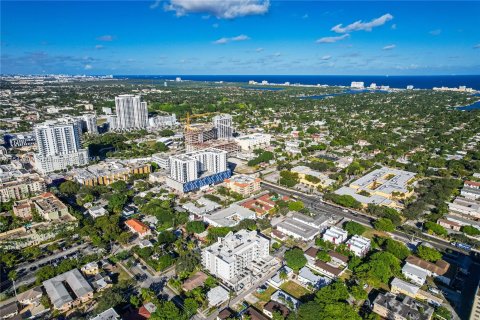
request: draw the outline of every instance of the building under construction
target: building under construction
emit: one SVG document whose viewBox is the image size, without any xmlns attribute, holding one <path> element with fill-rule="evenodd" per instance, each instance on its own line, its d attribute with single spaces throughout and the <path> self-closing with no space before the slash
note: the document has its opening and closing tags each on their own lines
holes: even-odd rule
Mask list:
<svg viewBox="0 0 480 320">
<path fill-rule="evenodd" d="M 203 116 L 203 114 L 201 115 L 187 116 L 187 122 L 185 128 L 185 141 L 186 151 L 189 152 L 210 148 L 215 148 L 226 151 L 230 154 L 240 151 L 240 147 L 238 145 L 233 139 L 233 128 L 231 115 L 225 114 L 218 115 L 213 118 L 212 123 L 190 124 L 190 118 L 194 117 Z"/>
</svg>

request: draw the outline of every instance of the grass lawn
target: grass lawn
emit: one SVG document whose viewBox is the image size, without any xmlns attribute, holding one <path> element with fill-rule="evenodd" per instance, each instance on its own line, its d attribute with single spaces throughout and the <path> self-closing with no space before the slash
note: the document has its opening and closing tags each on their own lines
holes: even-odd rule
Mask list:
<svg viewBox="0 0 480 320">
<path fill-rule="evenodd" d="M 373 239 L 374 236 L 386 237 L 390 237 L 388 234 L 382 231 L 376 230 L 372 228 L 367 228 L 367 230 L 361 235 L 369 239 Z"/>
<path fill-rule="evenodd" d="M 262 301 L 266 302 L 270 301 L 271 296 L 276 290 L 274 287 L 270 286 L 262 293 L 255 292 L 254 295 L 256 297 Z"/>
<path fill-rule="evenodd" d="M 292 296 L 297 299 L 299 299 L 303 296 L 310 293 L 310 291 L 296 283 L 292 281 L 288 281 L 281 285 L 281 289 Z"/>
</svg>

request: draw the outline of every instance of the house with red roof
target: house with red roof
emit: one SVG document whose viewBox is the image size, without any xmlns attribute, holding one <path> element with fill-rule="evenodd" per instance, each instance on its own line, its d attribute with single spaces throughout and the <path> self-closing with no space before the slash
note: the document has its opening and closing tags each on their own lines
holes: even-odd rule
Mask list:
<svg viewBox="0 0 480 320">
<path fill-rule="evenodd" d="M 148 236 L 152 234 L 150 229 L 147 225 L 140 221 L 136 219 L 130 219 L 125 222 L 126 225 L 132 233 L 136 234 L 141 238 Z"/>
</svg>

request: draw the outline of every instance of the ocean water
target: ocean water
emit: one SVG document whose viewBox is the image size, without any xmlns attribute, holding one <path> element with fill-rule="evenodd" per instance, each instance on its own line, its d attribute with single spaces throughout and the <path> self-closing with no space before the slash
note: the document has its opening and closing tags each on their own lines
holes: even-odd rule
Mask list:
<svg viewBox="0 0 480 320">
<path fill-rule="evenodd" d="M 414 88 L 427 89 L 444 86 L 449 87 L 467 86 L 476 90 L 480 90 L 480 75 L 452 75 L 430 76 L 384 76 L 380 75 L 376 76 L 368 75 L 343 75 L 341 76 L 329 75 L 234 75 L 118 75 L 114 78 L 127 79 L 175 80 L 176 77 L 180 77 L 184 80 L 201 81 L 217 81 L 247 83 L 251 80 L 259 82 L 265 80 L 271 83 L 282 83 L 289 82 L 293 84 L 297 83 L 302 84 L 314 84 L 329 85 L 350 86 L 352 81 L 363 81 L 367 87 L 372 83 L 376 83 L 378 86 L 385 85 L 394 88 L 406 88 L 407 85 L 413 85 Z"/>
</svg>

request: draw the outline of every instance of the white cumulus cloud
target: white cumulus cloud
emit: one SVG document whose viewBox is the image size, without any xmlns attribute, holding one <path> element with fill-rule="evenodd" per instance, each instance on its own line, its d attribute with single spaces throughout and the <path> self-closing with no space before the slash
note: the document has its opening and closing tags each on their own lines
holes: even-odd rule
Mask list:
<svg viewBox="0 0 480 320">
<path fill-rule="evenodd" d="M 163 7 L 168 11 L 175 11 L 177 16 L 183 16 L 189 13 L 205 13 L 210 14 L 222 19 L 231 19 L 244 16 L 264 14 L 269 11 L 270 4 L 270 0 L 171 0 Z"/>
<path fill-rule="evenodd" d="M 246 35 L 242 34 L 237 36 L 228 38 L 229 37 L 223 37 L 215 41 L 212 42 L 215 44 L 226 44 L 230 42 L 232 42 L 245 41 L 250 39 L 251 38 Z"/>
<path fill-rule="evenodd" d="M 94 67 L 90 64 L 85 64 L 84 67 L 85 70 L 89 70 L 93 68 Z"/>
<path fill-rule="evenodd" d="M 397 47 L 396 46 L 395 44 L 390 44 L 392 45 L 387 45 L 382 48 L 384 50 L 391 50 Z"/>
<path fill-rule="evenodd" d="M 316 43 L 335 43 L 335 42 L 343 40 L 350 37 L 350 35 L 349 34 L 345 34 L 341 36 L 328 37 L 324 37 L 316 40 Z"/>
<path fill-rule="evenodd" d="M 372 31 L 373 28 L 378 27 L 383 25 L 394 18 L 391 14 L 388 13 L 383 15 L 368 22 L 363 22 L 361 19 L 344 27 L 343 28 L 343 24 L 339 24 L 333 27 L 331 30 L 337 33 L 348 33 L 354 31 Z"/>
<path fill-rule="evenodd" d="M 330 60 L 332 57 L 329 55 L 325 55 L 321 57 L 321 60 Z"/>
</svg>

